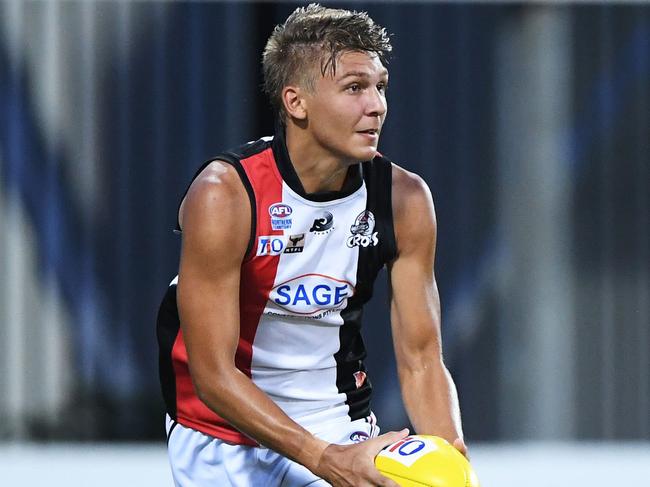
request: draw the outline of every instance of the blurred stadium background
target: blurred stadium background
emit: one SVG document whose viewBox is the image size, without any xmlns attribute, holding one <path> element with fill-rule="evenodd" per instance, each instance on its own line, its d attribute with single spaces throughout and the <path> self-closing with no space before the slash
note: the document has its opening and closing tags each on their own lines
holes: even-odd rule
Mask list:
<svg viewBox="0 0 650 487">
<path fill-rule="evenodd" d="M 650 485 L 650 4 L 323 2 L 365 11 L 394 34 L 388 118 L 379 148 L 401 165 L 424 176 L 434 193 L 439 224 L 437 273 L 443 306 L 445 356 L 459 389 L 466 434 L 483 487 Z M 0 457 L 2 485 L 171 485 L 164 448 L 163 407 L 158 385 L 154 322 L 159 300 L 176 270 L 180 239 L 172 233 L 178 199 L 197 166 L 217 151 L 272 132 L 272 117 L 260 89 L 260 54 L 273 25 L 282 22 L 297 3 L 24 1 L 0 0 Z M 374 407 L 385 430 L 406 425 L 393 365 L 384 277 L 366 314 L 365 333 L 375 391 Z"/>
</svg>

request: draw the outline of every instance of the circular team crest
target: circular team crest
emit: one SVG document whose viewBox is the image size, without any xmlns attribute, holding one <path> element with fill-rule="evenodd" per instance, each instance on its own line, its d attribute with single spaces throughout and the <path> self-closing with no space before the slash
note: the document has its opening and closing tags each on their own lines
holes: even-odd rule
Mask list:
<svg viewBox="0 0 650 487">
<path fill-rule="evenodd" d="M 355 431 L 357 432 L 353 432 L 350 436 L 350 440 L 354 443 L 359 443 L 365 441 L 370 438 L 369 437 L 369 436 L 366 432 L 362 431 Z"/>
<path fill-rule="evenodd" d="M 375 224 L 375 218 L 372 212 L 368 210 L 363 210 L 356 218 L 354 223 L 350 228 L 351 235 L 347 238 L 346 242 L 347 246 L 351 248 L 356 246 L 365 248 L 371 246 L 376 246 L 378 243 L 378 232 L 374 232 Z"/>
</svg>

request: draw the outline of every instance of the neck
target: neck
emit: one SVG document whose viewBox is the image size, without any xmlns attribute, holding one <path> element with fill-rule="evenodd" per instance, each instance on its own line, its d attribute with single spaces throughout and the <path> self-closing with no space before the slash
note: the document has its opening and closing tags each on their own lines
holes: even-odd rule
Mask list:
<svg viewBox="0 0 650 487">
<path fill-rule="evenodd" d="M 286 128 L 286 144 L 288 153 L 300 181 L 306 193 L 312 193 L 330 191 L 341 191 L 351 162 L 343 160 L 327 152 L 302 129 L 289 122 Z"/>
</svg>

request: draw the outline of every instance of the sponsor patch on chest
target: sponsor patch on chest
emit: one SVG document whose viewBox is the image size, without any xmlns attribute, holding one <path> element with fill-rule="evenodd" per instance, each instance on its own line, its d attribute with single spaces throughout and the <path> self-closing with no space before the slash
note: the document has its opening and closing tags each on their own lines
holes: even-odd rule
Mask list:
<svg viewBox="0 0 650 487">
<path fill-rule="evenodd" d="M 305 245 L 305 234 L 295 234 L 297 235 L 281 236 L 259 236 L 257 242 L 257 247 L 256 256 L 276 256 L 283 253 L 288 254 L 302 253 Z"/>
<path fill-rule="evenodd" d="M 278 284 L 272 289 L 269 295 L 269 304 L 283 314 L 307 317 L 316 317 L 326 312 L 339 310 L 345 307 L 348 299 L 354 295 L 354 288 L 352 284 L 344 280 L 321 274 L 305 274 Z"/>
</svg>

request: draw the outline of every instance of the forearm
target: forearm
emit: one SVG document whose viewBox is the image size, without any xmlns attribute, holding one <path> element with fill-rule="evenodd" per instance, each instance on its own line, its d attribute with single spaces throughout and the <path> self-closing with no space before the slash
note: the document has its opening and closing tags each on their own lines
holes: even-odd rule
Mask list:
<svg viewBox="0 0 650 487">
<path fill-rule="evenodd" d="M 416 432 L 420 434 L 433 434 L 444 438 L 451 442 L 458 438 L 463 438 L 461 419 L 457 392 L 452 378 L 443 363 L 432 361 L 417 367 L 407 368 L 400 371 L 400 379 L 404 404 L 410 420 Z"/>
<path fill-rule="evenodd" d="M 245 375 L 236 369 L 223 374 L 216 380 L 212 380 L 212 385 L 200 387 L 200 397 L 205 404 L 241 431 L 265 446 L 303 465 L 314 472 L 322 453 L 329 444 L 314 436 L 290 418 L 260 389 Z"/>
</svg>

